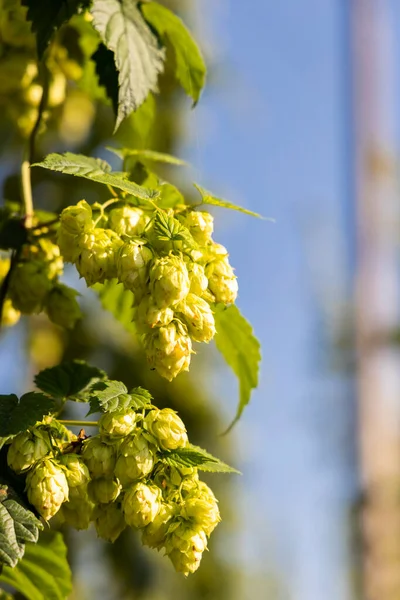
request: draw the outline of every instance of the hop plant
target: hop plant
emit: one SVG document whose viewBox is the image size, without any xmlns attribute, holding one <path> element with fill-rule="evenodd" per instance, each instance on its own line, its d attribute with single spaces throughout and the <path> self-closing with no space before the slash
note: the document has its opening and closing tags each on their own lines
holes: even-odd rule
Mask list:
<svg viewBox="0 0 400 600">
<path fill-rule="evenodd" d="M 193 489 L 185 499 L 181 515 L 186 519 L 191 520 L 196 526 L 201 527 L 208 537 L 220 521 L 220 515 L 216 498 L 210 488 L 203 482 L 199 482 L 197 488 Z"/>
<path fill-rule="evenodd" d="M 140 236 L 144 231 L 146 226 L 149 221 L 149 217 L 139 208 L 131 206 L 124 206 L 121 208 L 116 208 L 111 210 L 108 216 L 108 226 L 119 235 L 136 236 Z"/>
<path fill-rule="evenodd" d="M 166 326 L 157 328 L 143 336 L 143 342 L 146 353 L 147 359 L 151 367 L 156 369 L 159 374 L 170 381 L 175 378 L 178 374 L 189 369 L 192 347 L 191 339 L 185 326 L 180 322 L 175 320 Z"/>
<path fill-rule="evenodd" d="M 208 279 L 209 288 L 214 296 L 217 303 L 229 304 L 235 302 L 238 291 L 237 279 L 230 264 L 227 256 L 223 256 L 223 257 L 215 259 L 206 266 L 205 273 Z"/>
<path fill-rule="evenodd" d="M 52 282 L 49 276 L 49 270 L 47 264 L 39 260 L 33 260 L 31 261 L 17 264 L 13 272 L 10 283 L 9 294 L 11 300 L 14 307 L 21 312 L 27 314 L 38 313 L 42 311 L 44 306 L 46 297 L 52 287 Z"/>
<path fill-rule="evenodd" d="M 122 244 L 122 241 L 116 233 L 109 229 L 96 228 L 84 235 L 79 243 L 82 249 L 76 263 L 77 268 L 80 276 L 84 278 L 88 286 L 103 282 L 107 279 L 111 279 L 117 276 L 116 267 L 115 256 L 119 248 Z"/>
<path fill-rule="evenodd" d="M 205 300 L 194 294 L 189 293 L 185 300 L 178 307 L 180 315 L 185 324 L 192 339 L 198 342 L 208 342 L 212 340 L 216 332 L 215 325 L 214 316 L 209 304 Z"/>
<path fill-rule="evenodd" d="M 155 259 L 150 270 L 150 291 L 155 303 L 161 308 L 169 307 L 184 300 L 189 292 L 190 286 L 189 276 L 186 265 L 183 260 L 176 256 L 170 255 L 159 259 Z"/>
<path fill-rule="evenodd" d="M 213 216 L 207 212 L 189 210 L 180 220 L 188 228 L 195 241 L 202 245 L 206 245 L 211 239 L 214 227 L 213 220 L 214 222 Z"/>
<path fill-rule="evenodd" d="M 103 477 L 92 480 L 89 484 L 88 489 L 89 495 L 95 503 L 106 504 L 110 503 L 115 501 L 119 495 L 121 491 L 122 487 L 118 480 L 119 479 L 108 477 Z"/>
<path fill-rule="evenodd" d="M 145 427 L 159 447 L 164 450 L 171 450 L 183 447 L 187 444 L 188 440 L 186 429 L 183 422 L 174 410 L 166 408 L 161 410 L 157 409 L 151 410 L 147 415 L 145 421 Z"/>
<path fill-rule="evenodd" d="M 8 450 L 7 457 L 8 466 L 14 471 L 19 474 L 24 472 L 31 468 L 35 463 L 51 452 L 52 448 L 51 442 L 48 433 L 42 429 L 36 427 L 24 432 L 18 434 L 13 440 Z"/>
<path fill-rule="evenodd" d="M 93 514 L 93 518 L 96 530 L 99 537 L 111 542 L 115 541 L 126 527 L 127 525 L 125 518 L 120 506 L 116 502 L 105 505 L 97 505 L 94 510 Z"/>
<path fill-rule="evenodd" d="M 115 474 L 124 486 L 129 484 L 148 475 L 152 471 L 154 463 L 154 452 L 143 435 L 139 433 L 127 438 L 121 446 L 118 452 L 118 456 L 115 468 Z"/>
<path fill-rule="evenodd" d="M 156 327 L 166 326 L 170 324 L 174 317 L 174 312 L 170 307 L 163 308 L 159 308 L 154 302 L 151 295 L 146 295 L 141 301 L 137 309 L 137 325 L 140 332 L 145 333 L 150 329 L 154 329 Z"/>
<path fill-rule="evenodd" d="M 154 521 L 161 507 L 161 490 L 155 485 L 139 482 L 129 488 L 126 492 L 122 503 L 122 507 L 127 524 L 136 528 L 142 528 Z"/>
<path fill-rule="evenodd" d="M 63 284 L 56 283 L 45 298 L 45 309 L 48 316 L 52 322 L 67 329 L 73 329 L 77 322 L 82 316 L 80 308 L 76 298 L 78 294 L 75 290 Z"/>
<path fill-rule="evenodd" d="M 146 239 L 137 238 L 123 244 L 119 250 L 116 259 L 116 263 L 118 279 L 123 283 L 126 289 L 131 290 L 134 294 L 136 303 L 139 303 L 144 294 L 147 281 L 149 264 L 153 257 L 153 252 L 147 245 Z"/>
<path fill-rule="evenodd" d="M 200 528 L 196 528 L 189 524 L 183 523 L 177 523 L 176 526 L 170 534 L 165 545 L 166 556 L 168 556 L 177 572 L 181 572 L 186 576 L 196 571 L 200 565 L 202 554 L 207 547 L 207 538 L 205 533 Z"/>
<path fill-rule="evenodd" d="M 100 433 L 101 434 L 116 438 L 125 437 L 132 433 L 136 426 L 136 413 L 132 410 L 123 410 L 110 413 L 105 413 L 100 419 L 98 424 Z"/>
<path fill-rule="evenodd" d="M 143 545 L 159 550 L 166 545 L 167 533 L 171 523 L 171 521 L 177 512 L 177 508 L 174 504 L 163 502 L 160 507 L 159 511 L 154 520 L 145 527 L 142 531 L 142 541 Z"/>
<path fill-rule="evenodd" d="M 88 495 L 87 488 L 91 478 L 89 471 L 81 456 L 74 453 L 71 453 L 60 456 L 59 463 L 65 467 L 65 473 L 69 489 L 69 498 L 70 502 L 88 500 Z"/>
<path fill-rule="evenodd" d="M 56 516 L 60 516 L 63 521 L 72 527 L 78 530 L 84 530 L 88 529 L 93 518 L 94 504 L 88 499 L 84 499 L 80 501 L 73 501 L 65 502 Z"/>
<path fill-rule="evenodd" d="M 45 458 L 36 463 L 34 467 L 28 474 L 26 480 L 26 489 L 29 501 L 36 509 L 41 516 L 47 521 L 57 513 L 63 503 L 68 500 L 69 494 L 69 490 L 66 476 L 64 470 L 53 460 Z"/>
<path fill-rule="evenodd" d="M 84 461 L 89 470 L 90 474 L 92 478 L 103 477 L 112 477 L 113 475 L 116 461 L 116 451 L 114 445 L 105 442 L 99 437 L 93 437 L 86 440 L 83 447 L 82 456 Z"/>
</svg>

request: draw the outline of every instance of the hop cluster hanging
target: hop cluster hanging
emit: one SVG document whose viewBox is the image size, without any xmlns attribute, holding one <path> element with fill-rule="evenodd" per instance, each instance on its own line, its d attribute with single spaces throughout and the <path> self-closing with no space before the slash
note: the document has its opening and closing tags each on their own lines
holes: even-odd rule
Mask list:
<svg viewBox="0 0 400 600">
<path fill-rule="evenodd" d="M 174 210 L 153 209 L 149 210 L 130 205 L 114 208 L 106 215 L 103 211 L 99 218 L 93 219 L 92 208 L 83 199 L 76 206 L 68 207 L 61 214 L 58 241 L 64 260 L 74 263 L 79 273 L 89 286 L 115 278 L 134 294 L 134 320 L 138 331 L 141 335 L 148 362 L 162 376 L 170 381 L 180 373 L 188 370 L 192 352 L 192 342 L 209 342 L 215 335 L 213 304 L 219 303 L 228 304 L 235 302 L 238 289 L 236 277 L 229 262 L 227 249 L 212 240 L 213 218 L 211 214 L 184 207 Z"/>
<path fill-rule="evenodd" d="M 220 520 L 217 500 L 209 487 L 199 479 L 197 467 L 179 468 L 163 463 L 162 452 L 184 448 L 189 444 L 185 426 L 175 411 L 147 405 L 139 410 L 127 409 L 103 414 L 99 422 L 99 434 L 85 439 L 76 436 L 55 419 L 49 418 L 15 437 L 9 447 L 7 457 L 9 467 L 16 473 L 26 475 L 26 490 L 29 501 L 46 521 L 56 516 L 58 522 L 64 522 L 78 529 L 86 529 L 93 522 L 99 537 L 113 542 L 127 526 L 141 531 L 142 544 L 158 550 L 163 549 L 177 571 L 187 575 L 198 568 L 209 537 Z"/>
</svg>

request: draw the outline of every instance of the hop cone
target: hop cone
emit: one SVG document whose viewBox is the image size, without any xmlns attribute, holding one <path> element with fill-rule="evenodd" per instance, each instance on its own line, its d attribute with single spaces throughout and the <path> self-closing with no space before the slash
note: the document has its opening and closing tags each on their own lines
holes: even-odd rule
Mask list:
<svg viewBox="0 0 400 600">
<path fill-rule="evenodd" d="M 210 213 L 202 211 L 190 211 L 180 220 L 189 230 L 192 236 L 200 245 L 204 245 L 210 241 L 213 231 L 213 217 Z"/>
<path fill-rule="evenodd" d="M 177 572 L 181 572 L 186 576 L 196 571 L 199 567 L 203 552 L 207 546 L 207 539 L 205 534 L 201 529 L 195 528 L 188 524 L 180 523 L 168 537 L 165 547 L 166 553 L 173 564 Z"/>
<path fill-rule="evenodd" d="M 173 321 L 167 326 L 158 328 L 143 336 L 143 343 L 145 348 L 147 359 L 151 367 L 156 369 L 161 376 L 171 381 L 181 372 L 189 370 L 190 361 L 192 350 L 191 340 L 185 327 L 177 321 Z"/>
<path fill-rule="evenodd" d="M 118 453 L 118 457 L 115 468 L 115 474 L 119 479 L 124 487 L 125 486 L 149 474 L 152 470 L 154 463 L 154 454 L 145 438 L 140 433 L 125 440 L 121 446 Z"/>
<path fill-rule="evenodd" d="M 165 503 L 163 502 L 157 515 L 153 521 L 142 530 L 142 541 L 143 545 L 159 550 L 165 545 L 167 533 L 173 517 L 176 513 L 176 507 L 172 504 Z"/>
<path fill-rule="evenodd" d="M 18 434 L 13 440 L 8 450 L 7 457 L 8 466 L 16 473 L 21 473 L 29 469 L 38 461 L 48 454 L 52 450 L 50 439 L 48 433 L 38 428 L 33 428 L 31 430 Z"/>
<path fill-rule="evenodd" d="M 118 411 L 103 414 L 98 423 L 100 434 L 107 435 L 115 438 L 128 436 L 136 428 L 136 413 L 131 410 L 126 410 L 124 411 Z"/>
<path fill-rule="evenodd" d="M 70 502 L 81 501 L 88 501 L 88 496 L 87 487 L 90 480 L 90 474 L 88 469 L 81 456 L 71 453 L 60 456 L 59 463 L 65 467 L 65 473 L 69 488 L 69 498 Z"/>
<path fill-rule="evenodd" d="M 63 503 L 68 500 L 68 485 L 66 476 L 63 469 L 52 460 L 48 459 L 41 459 L 36 465 L 28 474 L 26 481 L 26 488 L 29 502 L 35 507 L 38 512 L 46 521 L 56 514 Z"/>
<path fill-rule="evenodd" d="M 212 261 L 212 262 L 206 266 L 205 272 L 209 283 L 209 288 L 213 294 L 217 303 L 229 304 L 235 302 L 238 291 L 238 286 L 236 277 L 230 264 L 227 257 L 223 257 Z"/>
<path fill-rule="evenodd" d="M 211 309 L 209 305 L 205 300 L 191 293 L 187 296 L 186 300 L 179 305 L 178 309 L 182 316 L 191 337 L 194 341 L 201 342 L 209 342 L 216 334 L 214 317 Z"/>
<path fill-rule="evenodd" d="M 184 300 L 189 292 L 190 284 L 188 272 L 186 265 L 181 259 L 176 256 L 171 255 L 156 259 L 153 264 L 150 270 L 150 290 L 155 302 L 160 308 L 169 307 Z"/>
<path fill-rule="evenodd" d="M 84 530 L 88 528 L 92 519 L 94 505 L 89 499 L 79 501 L 65 502 L 62 506 L 60 510 L 65 523 L 78 530 Z"/>
<path fill-rule="evenodd" d="M 46 298 L 45 307 L 46 312 L 52 322 L 67 329 L 72 329 L 76 323 L 82 316 L 80 308 L 76 298 L 78 294 L 75 290 L 65 285 L 57 283 L 52 289 Z"/>
<path fill-rule="evenodd" d="M 49 276 L 49 272 L 46 263 L 39 260 L 32 261 L 18 264 L 13 272 L 10 284 L 9 295 L 13 305 L 16 309 L 26 314 L 37 313 L 41 312 L 45 299 L 53 284 Z"/>
<path fill-rule="evenodd" d="M 200 527 L 209 536 L 221 520 L 217 501 L 213 493 L 207 485 L 203 482 L 199 482 L 199 485 L 197 489 L 192 491 L 185 499 L 182 511 L 182 516 L 186 519 L 190 520 L 196 525 Z"/>
<path fill-rule="evenodd" d="M 206 291 L 208 287 L 208 280 L 205 274 L 205 270 L 203 266 L 193 261 L 189 261 L 186 265 L 188 270 L 190 285 L 190 293 L 194 294 L 201 297 Z"/>
<path fill-rule="evenodd" d="M 93 227 L 92 214 L 92 210 L 88 203 L 84 200 L 82 200 L 75 206 L 69 206 L 62 211 L 60 218 L 60 231 L 62 231 L 73 236 L 77 236 L 90 231 Z"/>
<path fill-rule="evenodd" d="M 188 440 L 186 429 L 183 422 L 174 410 L 166 408 L 161 410 L 157 409 L 151 410 L 146 417 L 145 422 L 145 426 L 147 430 L 154 438 L 157 444 L 164 450 L 173 450 L 184 446 L 187 444 Z"/>
<path fill-rule="evenodd" d="M 121 485 L 117 479 L 109 477 L 102 477 L 93 480 L 89 483 L 88 488 L 89 496 L 94 502 L 103 504 L 107 504 L 116 500 L 120 493 L 122 488 Z"/>
<path fill-rule="evenodd" d="M 153 257 L 153 254 L 149 247 L 146 246 L 147 243 L 145 239 L 138 238 L 123 244 L 119 250 L 116 259 L 116 264 L 118 279 L 124 284 L 125 288 L 131 290 L 135 295 L 135 302 L 138 303 L 143 295 L 148 276 L 148 270 L 149 264 Z"/>
<path fill-rule="evenodd" d="M 114 446 L 106 443 L 96 436 L 88 439 L 84 444 L 82 455 L 83 459 L 89 470 L 90 474 L 93 478 L 102 477 L 112 477 L 114 472 L 116 457 L 116 451 Z"/>
<path fill-rule="evenodd" d="M 115 256 L 119 248 L 122 244 L 122 241 L 116 233 L 109 229 L 96 228 L 81 238 L 80 244 L 81 252 L 76 264 L 80 276 L 84 278 L 88 286 L 103 282 L 107 279 L 111 279 L 117 276 Z"/>
<path fill-rule="evenodd" d="M 142 234 L 149 219 L 141 209 L 133 206 L 123 206 L 125 207 L 112 209 L 108 215 L 109 223 L 109 227 L 119 235 L 138 236 Z"/>
<path fill-rule="evenodd" d="M 93 518 L 98 536 L 99 537 L 111 542 L 115 541 L 126 527 L 125 517 L 121 509 L 118 505 L 118 503 L 113 503 L 106 505 L 102 505 L 96 506 L 93 514 Z"/>
<path fill-rule="evenodd" d="M 170 324 L 174 317 L 174 313 L 172 309 L 168 307 L 164 308 L 159 308 L 153 301 L 151 296 L 147 294 L 141 301 L 137 309 L 136 320 L 137 325 L 142 332 L 145 333 L 150 329 L 155 327 L 166 326 Z"/>
<path fill-rule="evenodd" d="M 133 527 L 142 528 L 154 521 L 161 507 L 161 491 L 157 486 L 149 485 L 139 482 L 128 489 L 123 500 L 122 506 L 127 524 Z"/>
</svg>

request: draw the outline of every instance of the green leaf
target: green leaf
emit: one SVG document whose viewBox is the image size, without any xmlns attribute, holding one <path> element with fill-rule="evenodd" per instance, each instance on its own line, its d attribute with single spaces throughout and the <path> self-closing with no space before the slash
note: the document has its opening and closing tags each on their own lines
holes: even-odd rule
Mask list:
<svg viewBox="0 0 400 600">
<path fill-rule="evenodd" d="M 200 51 L 190 32 L 189 32 L 180 18 L 163 6 L 155 2 L 147 2 L 141 4 L 141 9 L 145 18 L 157 32 L 163 41 L 168 40 L 172 47 L 175 55 L 175 76 L 180 83 L 187 94 L 197 103 L 200 96 L 201 91 L 204 86 L 206 73 L 206 66 Z"/>
<path fill-rule="evenodd" d="M 164 51 L 159 46 L 156 38 L 147 24 L 138 8 L 138 2 L 134 0 L 94 0 L 91 10 L 93 18 L 93 25 L 107 48 L 114 52 L 116 66 L 119 72 L 119 83 L 118 112 L 115 129 L 119 127 L 124 118 L 141 105 L 151 91 L 157 91 L 157 82 L 159 73 L 163 71 Z"/>
<path fill-rule="evenodd" d="M 133 320 L 134 314 L 133 305 L 134 297 L 132 292 L 124 289 L 123 284 L 114 279 L 101 284 L 97 284 L 92 287 L 98 294 L 101 304 L 105 310 L 109 311 L 121 324 L 125 330 L 132 334 L 136 332 Z"/>
<path fill-rule="evenodd" d="M 46 532 L 41 535 L 37 544 L 27 543 L 24 558 L 15 568 L 5 567 L 0 577 L 0 582 L 10 585 L 23 594 L 27 600 L 66 600 L 72 592 L 72 578 L 67 559 L 67 549 L 60 532 Z"/>
<path fill-rule="evenodd" d="M 159 162 L 179 166 L 184 166 L 188 164 L 186 162 L 178 158 L 168 154 L 149 150 L 142 149 L 121 148 L 107 147 L 106 149 L 112 152 L 118 156 L 122 159 L 129 157 L 136 157 L 141 160 L 146 161 Z"/>
<path fill-rule="evenodd" d="M 154 224 L 153 231 L 158 240 L 163 241 L 182 241 L 192 248 L 196 247 L 196 243 L 193 238 L 188 229 L 175 218 L 162 211 L 157 211 L 154 220 Z"/>
<path fill-rule="evenodd" d="M 248 215 L 256 217 L 262 219 L 266 219 L 259 214 L 236 205 L 227 201 L 223 199 L 218 198 L 214 196 L 209 192 L 197 184 L 193 184 L 196 189 L 198 190 L 201 195 L 203 204 L 207 204 L 221 207 L 241 212 Z M 267 220 L 272 220 L 271 218 Z"/>
<path fill-rule="evenodd" d="M 240 472 L 224 463 L 200 447 L 189 444 L 188 446 L 174 450 L 160 452 L 157 457 L 165 464 L 176 467 L 195 467 L 201 470 L 211 472 L 238 473 Z"/>
<path fill-rule="evenodd" d="M 24 507 L 18 497 L 8 485 L 0 484 L 0 571 L 3 564 L 13 568 L 23 556 L 25 551 L 25 544 L 28 542 L 37 542 L 39 535 L 39 529 L 43 529 L 43 525 L 35 516 L 31 511 Z"/>
<path fill-rule="evenodd" d="M 90 408 L 88 415 L 101 411 L 102 412 L 113 412 L 119 409 L 125 409 L 129 407 L 130 398 L 127 398 L 128 392 L 127 388 L 122 382 L 114 380 L 107 380 L 109 381 L 99 382 L 92 388 L 90 402 Z"/>
<path fill-rule="evenodd" d="M 185 200 L 183 195 L 176 186 L 167 182 L 162 182 L 157 188 L 160 193 L 160 195 L 157 201 L 157 206 L 164 209 L 169 208 L 173 208 L 179 205 L 185 205 Z M 194 241 L 189 231 L 188 232 L 191 238 L 191 243 L 195 242 Z"/>
<path fill-rule="evenodd" d="M 36 386 L 44 392 L 57 399 L 66 399 L 82 401 L 90 388 L 93 384 L 107 377 L 104 371 L 95 367 L 89 366 L 86 362 L 79 360 L 74 360 L 43 370 L 37 374 L 34 379 Z"/>
<path fill-rule="evenodd" d="M 124 174 L 112 173 L 110 165 L 106 161 L 67 152 L 63 154 L 51 153 L 42 162 L 33 164 L 32 166 L 37 166 L 51 170 L 84 178 L 120 189 L 143 200 L 148 200 L 158 197 L 158 192 L 153 190 L 149 190 L 126 179 Z"/>
<path fill-rule="evenodd" d="M 130 407 L 136 410 L 140 409 L 144 407 L 152 402 L 153 398 L 149 391 L 141 387 L 134 387 L 130 392 L 131 400 Z"/>
<path fill-rule="evenodd" d="M 118 114 L 118 93 L 119 89 L 118 82 L 118 73 L 115 66 L 114 53 L 103 44 L 100 44 L 92 56 L 92 59 L 95 64 L 96 73 L 98 77 L 99 85 L 104 87 L 106 92 L 107 96 L 111 101 L 115 114 Z"/>
<path fill-rule="evenodd" d="M 217 305 L 215 313 L 216 334 L 215 339 L 216 345 L 225 360 L 235 373 L 239 381 L 240 398 L 236 416 L 234 420 L 228 429 L 228 432 L 239 419 L 246 405 L 249 403 L 252 390 L 258 386 L 258 379 L 259 367 L 261 359 L 260 344 L 254 334 L 251 326 L 243 316 L 235 305 L 225 307 L 221 305 Z"/>
<path fill-rule="evenodd" d="M 30 392 L 23 395 L 19 401 L 15 394 L 7 395 L 0 395 L 0 436 L 7 436 L 19 433 L 34 425 L 38 421 L 42 420 L 44 416 L 48 415 L 55 411 L 56 407 L 53 399 L 41 393 Z"/>
<path fill-rule="evenodd" d="M 32 31 L 36 33 L 38 55 L 40 60 L 41 59 L 55 31 L 59 28 L 75 14 L 77 14 L 81 8 L 87 8 L 91 0 L 22 0 L 22 5 L 28 7 L 27 18 L 32 24 Z"/>
<path fill-rule="evenodd" d="M 135 146 L 147 147 L 151 144 L 152 136 L 152 129 L 154 124 L 156 112 L 156 102 L 153 94 L 150 93 L 144 102 L 136 111 L 131 113 L 123 122 L 114 136 L 115 141 L 126 147 Z"/>
</svg>

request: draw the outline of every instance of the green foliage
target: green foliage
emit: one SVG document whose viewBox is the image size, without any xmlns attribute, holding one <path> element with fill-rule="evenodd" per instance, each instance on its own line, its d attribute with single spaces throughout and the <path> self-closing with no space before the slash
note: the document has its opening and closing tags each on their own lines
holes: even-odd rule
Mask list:
<svg viewBox="0 0 400 600">
<path fill-rule="evenodd" d="M 27 600 L 65 600 L 72 591 L 72 583 L 71 572 L 67 560 L 67 549 L 61 533 L 55 532 L 46 532 L 41 535 L 37 544 L 30 543 L 26 544 L 25 556 L 21 562 L 14 568 L 5 567 L 0 577 L 0 583 L 7 583 L 23 594 Z"/>
<path fill-rule="evenodd" d="M 115 65 L 114 53 L 101 43 L 91 57 L 95 63 L 96 73 L 98 77 L 99 85 L 104 87 L 107 95 L 111 102 L 116 115 L 118 112 L 118 74 Z"/>
<path fill-rule="evenodd" d="M 259 366 L 261 361 L 260 344 L 254 334 L 251 326 L 234 304 L 226 308 L 220 306 L 216 306 L 215 319 L 217 333 L 215 337 L 216 345 L 227 363 L 232 369 L 236 375 L 239 381 L 240 398 L 236 416 L 229 429 L 238 421 L 246 405 L 249 403 L 252 390 L 258 386 L 258 380 Z"/>
<path fill-rule="evenodd" d="M 54 171 L 85 178 L 102 184 L 111 186 L 122 190 L 143 200 L 148 200 L 157 197 L 158 192 L 146 189 L 128 180 L 125 174 L 111 172 L 111 167 L 106 161 L 67 152 L 63 154 L 52 153 L 46 156 L 45 160 L 31 166 L 37 166 Z"/>
<path fill-rule="evenodd" d="M 163 69 L 164 51 L 158 47 L 157 40 L 144 19 L 135 0 L 94 0 L 91 10 L 93 17 L 93 24 L 107 48 L 114 52 L 116 66 L 119 72 L 118 111 L 115 129 L 119 127 L 123 119 L 140 106 L 150 91 L 156 91 L 158 75 Z"/>
<path fill-rule="evenodd" d="M 195 248 L 197 245 L 190 233 L 188 229 L 184 226 L 175 218 L 162 211 L 158 211 L 155 217 L 154 228 L 154 233 L 160 241 L 170 241 L 175 242 L 180 241 L 184 242 L 191 248 Z"/>
<path fill-rule="evenodd" d="M 195 467 L 201 470 L 211 472 L 239 473 L 237 470 L 224 463 L 200 447 L 189 444 L 188 446 L 174 450 L 166 451 L 159 453 L 159 459 L 167 465 L 179 468 Z"/>
<path fill-rule="evenodd" d="M 214 196 L 209 192 L 197 184 L 194 184 L 195 188 L 198 190 L 201 195 L 203 204 L 207 204 L 221 207 L 241 212 L 245 214 L 259 218 L 263 219 L 265 218 L 257 213 L 253 212 L 222 199 L 218 198 Z"/>
<path fill-rule="evenodd" d="M 19 400 L 15 394 L 5 395 L 0 395 L 0 436 L 4 437 L 17 434 L 27 429 L 38 421 L 42 420 L 44 416 L 51 414 L 55 409 L 55 401 L 42 393 L 30 392 L 23 395 Z"/>
<path fill-rule="evenodd" d="M 28 542 L 37 542 L 39 535 L 39 529 L 43 529 L 43 525 L 35 516 L 31 511 L 25 508 L 14 492 L 6 485 L 0 485 L 0 571 L 2 566 L 15 567 L 19 560 L 23 557 L 25 550 L 25 544 Z"/>
<path fill-rule="evenodd" d="M 28 20 L 32 22 L 32 31 L 36 33 L 37 48 L 39 58 L 42 57 L 55 31 L 59 28 L 82 8 L 87 8 L 91 0 L 22 0 L 22 5 L 28 7 L 28 12 L 27 14 Z"/>
<path fill-rule="evenodd" d="M 141 9 L 145 18 L 157 32 L 164 43 L 168 40 L 174 50 L 175 58 L 175 76 L 180 83 L 187 94 L 193 98 L 195 105 L 199 99 L 200 94 L 205 82 L 206 68 L 202 55 L 196 43 L 180 18 L 165 7 L 156 2 L 146 2 L 141 5 Z"/>
<path fill-rule="evenodd" d="M 37 387 L 47 394 L 58 399 L 81 400 L 84 395 L 94 383 L 106 378 L 106 374 L 101 370 L 95 367 L 87 365 L 84 361 L 74 360 L 69 362 L 65 362 L 59 365 L 43 370 L 35 376 L 34 380 Z"/>
<path fill-rule="evenodd" d="M 152 402 L 153 398 L 149 391 L 139 386 L 134 388 L 130 391 L 131 401 L 130 407 L 136 410 L 144 407 Z"/>
<path fill-rule="evenodd" d="M 135 333 L 135 327 L 133 322 L 133 311 L 132 307 L 133 303 L 133 295 L 131 291 L 124 289 L 123 285 L 114 279 L 101 284 L 96 284 L 93 288 L 98 294 L 101 303 L 104 309 L 110 312 L 122 325 L 129 333 Z"/>
<path fill-rule="evenodd" d="M 110 147 L 106 148 L 121 158 L 124 159 L 128 157 L 133 157 L 141 160 L 142 161 L 158 162 L 172 165 L 181 166 L 185 166 L 187 163 L 181 159 L 171 155 L 164 153 L 153 151 L 151 150 L 127 148 L 117 148 Z"/>
<path fill-rule="evenodd" d="M 129 393 L 126 387 L 121 381 L 107 380 L 109 381 L 100 382 L 95 385 L 91 392 L 90 405 L 90 410 L 88 414 L 99 412 L 113 412 L 121 408 L 126 408 L 125 401 L 129 401 L 124 397 Z M 120 395 L 124 396 L 122 399 Z"/>
</svg>

